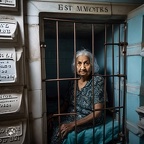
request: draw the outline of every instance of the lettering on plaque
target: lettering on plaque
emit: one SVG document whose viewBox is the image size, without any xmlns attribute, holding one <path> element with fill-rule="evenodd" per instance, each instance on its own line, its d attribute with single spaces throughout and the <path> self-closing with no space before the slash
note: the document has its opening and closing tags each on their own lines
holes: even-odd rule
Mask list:
<svg viewBox="0 0 144 144">
<path fill-rule="evenodd" d="M 5 89 L 7 88 L 0 89 L 0 114 L 12 113 L 17 112 L 21 109 L 20 108 L 22 100 L 22 87 L 12 87 L 14 88 Z"/>
<path fill-rule="evenodd" d="M 0 39 L 4 39 L 5 41 L 5 39 L 10 40 L 15 40 L 17 35 L 17 22 L 7 21 L 8 22 L 4 21 L 1 21 L 0 19 Z"/>
<path fill-rule="evenodd" d="M 65 12 L 69 12 L 80 13 L 95 14 L 101 14 L 110 15 L 111 13 L 111 6 L 109 5 L 103 5 L 97 4 L 91 5 L 85 4 L 87 5 L 81 4 L 67 4 L 61 3 L 63 4 L 58 4 L 58 11 Z"/>
<path fill-rule="evenodd" d="M 16 0 L 0 0 L 0 6 L 11 7 L 16 7 Z"/>
<path fill-rule="evenodd" d="M 16 60 L 16 56 L 15 49 L 14 48 L 10 49 L 6 49 L 7 48 L 3 49 L 0 49 L 0 83 L 4 83 L 15 82 L 16 80 L 16 62 L 15 58 Z"/>
</svg>

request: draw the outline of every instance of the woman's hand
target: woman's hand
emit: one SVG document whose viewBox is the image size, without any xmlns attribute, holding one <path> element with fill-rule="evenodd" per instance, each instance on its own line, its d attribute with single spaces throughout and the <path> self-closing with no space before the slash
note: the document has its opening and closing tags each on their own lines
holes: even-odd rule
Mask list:
<svg viewBox="0 0 144 144">
<path fill-rule="evenodd" d="M 75 125 L 74 123 L 69 123 L 67 124 L 63 124 L 60 126 L 60 130 L 58 134 L 58 137 L 60 134 L 63 139 L 70 131 L 72 131 Z"/>
</svg>

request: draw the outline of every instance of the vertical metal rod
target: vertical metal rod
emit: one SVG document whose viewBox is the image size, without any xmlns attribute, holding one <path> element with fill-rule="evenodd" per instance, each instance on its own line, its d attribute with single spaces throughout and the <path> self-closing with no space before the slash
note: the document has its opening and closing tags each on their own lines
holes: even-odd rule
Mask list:
<svg viewBox="0 0 144 144">
<path fill-rule="evenodd" d="M 121 77 L 118 78 L 119 86 L 119 93 L 118 97 L 119 103 L 118 118 L 119 126 L 119 131 L 120 133 L 120 129 L 121 121 L 120 119 L 121 115 L 121 108 L 120 110 L 121 102 L 121 96 L 120 98 L 121 92 L 120 94 L 121 90 Z M 121 74 L 121 49 L 120 51 L 121 46 L 119 44 L 118 55 L 119 59 L 119 63 L 118 66 L 119 64 L 118 69 L 119 67 L 118 73 Z M 118 40 L 120 44 L 120 29 L 121 31 L 120 27 L 120 23 L 119 26 L 119 35 L 118 36 L 119 40 Z"/>
<path fill-rule="evenodd" d="M 105 143 L 105 129 L 106 115 L 106 89 L 107 77 L 105 77 L 104 82 L 104 125 L 103 132 L 104 130 L 103 135 L 103 143 Z M 107 75 L 107 45 L 105 45 L 104 50 L 104 75 Z M 107 26 L 105 23 L 105 43 L 107 43 Z"/>
<path fill-rule="evenodd" d="M 92 66 L 93 64 L 92 71 L 92 89 L 93 103 L 93 111 L 94 109 L 93 114 L 93 144 L 95 144 L 94 134 L 95 120 L 95 112 L 94 108 L 95 110 L 94 103 L 94 25 L 93 24 L 91 25 L 92 29 L 92 57 L 93 55 L 92 62 Z"/>
<path fill-rule="evenodd" d="M 77 66 L 76 59 L 76 24 L 74 23 L 73 27 L 74 25 L 74 53 L 75 65 L 75 69 L 74 76 L 76 79 L 76 68 L 77 70 L 76 64 Z M 76 94 L 77 84 L 77 80 L 75 80 L 74 83 L 74 106 L 75 104 L 74 108 L 75 114 L 76 112 Z M 77 126 L 76 119 L 76 114 L 75 116 L 75 131 L 77 131 Z M 75 134 L 76 139 L 75 140 L 75 144 L 77 144 L 77 132 Z"/>
<path fill-rule="evenodd" d="M 125 136 L 126 134 L 126 130 L 125 132 L 126 128 L 126 76 L 124 79 L 124 89 L 123 93 L 124 91 L 123 96 L 124 94 L 123 103 L 123 126 L 122 131 L 124 135 Z M 127 45 L 124 45 L 124 75 L 126 75 L 126 49 Z M 124 27 L 124 41 L 126 44 L 126 35 L 127 29 L 127 25 L 125 22 Z M 126 139 L 124 138 L 123 144 L 124 142 L 125 144 Z"/>
<path fill-rule="evenodd" d="M 114 77 L 114 45 L 112 45 L 112 76 L 113 74 L 112 81 L 112 91 L 113 103 L 113 107 L 115 105 L 115 101 L 114 90 L 114 82 L 115 84 Z M 114 43 L 114 26 L 112 23 L 112 43 Z M 113 132 L 114 126 L 114 121 L 113 121 L 112 130 L 112 141 L 114 138 L 114 130 Z M 115 116 L 114 118 L 114 112 L 113 114 L 113 120 L 114 120 Z"/>
<path fill-rule="evenodd" d="M 56 57 L 57 61 L 57 79 L 59 79 L 59 36 L 58 38 L 59 30 L 58 28 L 59 24 L 57 20 L 56 23 L 56 51 L 57 59 Z M 60 83 L 61 82 L 57 81 L 57 85 L 58 99 L 58 114 L 60 114 Z M 60 127 L 60 123 L 61 119 L 60 121 L 60 116 L 58 116 L 59 127 Z"/>
<path fill-rule="evenodd" d="M 58 24 L 59 24 L 57 20 L 56 22 L 56 46 L 57 60 L 57 79 L 59 79 L 59 38 L 58 35 L 59 33 L 58 30 L 59 32 L 58 28 Z M 60 115 L 60 94 L 59 91 L 60 93 L 59 88 L 59 81 L 57 81 L 57 85 L 58 95 L 58 112 Z"/>
</svg>

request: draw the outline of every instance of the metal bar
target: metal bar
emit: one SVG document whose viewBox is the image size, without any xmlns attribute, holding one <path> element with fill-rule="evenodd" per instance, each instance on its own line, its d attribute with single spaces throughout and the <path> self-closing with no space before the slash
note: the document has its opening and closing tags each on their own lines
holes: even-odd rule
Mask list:
<svg viewBox="0 0 144 144">
<path fill-rule="evenodd" d="M 76 74 L 76 64 L 77 66 L 76 59 L 76 24 L 74 23 L 73 27 L 74 25 L 74 56 L 75 62 L 75 66 L 74 79 L 75 77 L 74 86 L 74 110 L 76 114 L 76 92 L 77 87 Z M 76 115 L 75 116 L 75 131 L 77 131 L 77 126 L 76 119 Z M 77 144 L 77 133 L 75 133 L 75 138 L 76 136 L 75 143 Z"/>
<path fill-rule="evenodd" d="M 94 76 L 98 76 L 107 77 L 127 77 L 127 76 L 123 74 L 119 74 L 109 75 L 104 75 L 98 74 L 94 74 Z"/>
<path fill-rule="evenodd" d="M 78 80 L 81 78 L 60 78 L 58 79 L 46 79 L 41 81 L 45 82 L 43 81 L 47 82 L 58 81 L 65 81 L 74 80 Z M 109 75 L 93 74 L 92 76 L 96 76 L 109 77 L 114 77 L 112 76 L 117 77 L 125 77 L 126 79 L 127 76 L 123 74 Z"/>
<path fill-rule="evenodd" d="M 119 68 L 118 72 L 120 75 L 121 71 L 121 49 L 120 51 L 121 46 L 119 44 L 119 48 L 118 51 L 119 49 L 118 53 L 119 61 L 118 68 Z M 119 99 L 119 105 L 118 103 L 119 107 L 120 107 L 121 103 L 120 94 L 121 96 L 121 77 L 118 77 L 119 87 L 119 93 L 118 98 L 119 96 L 118 101 Z M 120 131 L 121 125 L 120 127 L 121 123 L 121 119 L 120 121 L 121 113 L 120 108 L 119 109 L 118 118 L 119 126 L 118 124 L 119 128 L 119 133 Z M 119 27 L 118 32 L 119 30 L 118 40 L 120 43 L 120 24 Z"/>
<path fill-rule="evenodd" d="M 42 80 L 47 82 L 56 81 L 64 81 L 75 80 L 79 80 L 81 78 L 61 78 L 57 79 L 50 79 Z"/>
<path fill-rule="evenodd" d="M 117 43 L 111 42 L 113 43 L 106 43 L 103 45 L 114 45 L 123 46 L 127 46 L 129 44 L 126 42 L 121 42 Z"/>
<path fill-rule="evenodd" d="M 114 58 L 115 54 L 114 56 L 115 52 L 114 49 L 114 45 L 112 45 L 112 76 L 113 74 L 112 79 L 112 90 L 113 104 L 114 107 L 115 103 L 115 98 L 114 94 L 115 96 L 114 92 L 115 94 L 114 89 L 115 82 L 114 75 L 114 67 L 115 69 L 114 65 L 115 67 Z M 112 140 L 114 140 L 114 121 L 115 115 L 113 112 L 113 117 L 112 130 Z M 114 43 L 114 26 L 112 23 L 112 43 Z"/>
<path fill-rule="evenodd" d="M 125 109 L 126 105 L 126 77 L 124 80 L 124 89 L 123 93 L 124 91 L 123 96 L 124 94 L 123 104 L 124 108 L 123 109 L 123 125 L 122 129 L 123 135 L 122 135 L 124 140 L 123 141 L 124 144 L 126 140 L 125 134 L 126 136 L 126 107 Z M 126 75 L 126 47 L 128 46 L 124 45 L 124 75 Z M 127 26 L 125 22 L 124 29 L 124 40 L 126 43 L 126 36 Z"/>
<path fill-rule="evenodd" d="M 58 28 L 58 24 L 59 24 L 57 20 L 56 22 L 56 51 L 57 55 L 56 53 L 57 57 L 57 79 L 59 79 L 59 38 L 58 35 L 59 34 L 58 30 L 59 32 Z M 59 81 L 57 81 L 57 85 L 58 95 L 58 113 L 60 113 L 60 92 L 59 94 L 60 90 Z"/>
<path fill-rule="evenodd" d="M 59 24 L 57 20 L 56 23 L 56 53 L 57 57 L 56 58 L 57 62 L 56 60 L 57 64 L 57 79 L 59 79 L 59 40 L 58 33 L 59 35 L 58 24 Z M 57 86 L 58 100 L 58 114 L 60 114 L 60 84 L 58 80 L 57 82 Z M 59 129 L 60 131 L 60 127 L 61 119 L 59 115 L 58 120 L 59 125 Z M 60 138 L 61 140 L 61 137 Z"/>
<path fill-rule="evenodd" d="M 94 65 L 94 25 L 92 23 L 91 27 L 92 37 L 92 65 Z M 93 103 L 93 110 L 94 108 L 94 66 L 92 68 L 92 76 L 93 74 L 92 79 L 92 89 Z M 93 111 L 93 144 L 95 144 L 94 134 L 95 120 L 95 111 Z"/>
<path fill-rule="evenodd" d="M 103 143 L 105 143 L 105 131 L 106 117 L 106 87 L 107 79 L 105 76 L 104 81 L 104 125 L 103 132 L 104 130 L 103 135 Z M 107 45 L 104 45 L 104 75 L 107 76 Z M 105 23 L 105 43 L 107 43 L 107 26 Z"/>
<path fill-rule="evenodd" d="M 54 118 L 55 116 L 59 116 L 72 115 L 76 115 L 76 113 L 63 113 L 59 114 L 53 114 Z"/>
</svg>

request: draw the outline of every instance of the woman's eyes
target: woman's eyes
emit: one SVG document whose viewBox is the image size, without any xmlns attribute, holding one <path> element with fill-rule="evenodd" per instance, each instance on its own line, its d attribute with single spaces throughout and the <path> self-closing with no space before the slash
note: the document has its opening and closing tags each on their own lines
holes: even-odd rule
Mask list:
<svg viewBox="0 0 144 144">
<path fill-rule="evenodd" d="M 85 65 L 89 65 L 91 63 L 87 62 L 86 61 Z"/>
<path fill-rule="evenodd" d="M 85 64 L 86 66 L 90 64 L 89 62 L 84 62 L 84 66 Z M 82 65 L 82 62 L 78 62 L 77 65 L 80 66 Z"/>
<path fill-rule="evenodd" d="M 78 61 L 77 65 L 81 65 L 83 63 L 79 62 Z"/>
</svg>

